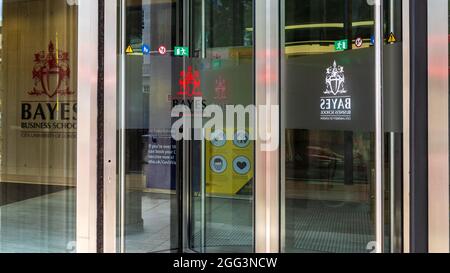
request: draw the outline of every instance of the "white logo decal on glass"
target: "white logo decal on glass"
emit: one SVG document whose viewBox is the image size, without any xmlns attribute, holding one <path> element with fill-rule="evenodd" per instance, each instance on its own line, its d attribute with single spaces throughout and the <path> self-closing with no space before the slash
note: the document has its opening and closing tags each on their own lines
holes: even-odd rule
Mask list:
<svg viewBox="0 0 450 273">
<path fill-rule="evenodd" d="M 345 81 L 344 69 L 342 66 L 338 66 L 335 60 L 332 67 L 327 68 L 326 73 L 326 90 L 323 94 L 333 94 L 331 95 L 346 94 L 347 92 L 344 87 Z"/>
<path fill-rule="evenodd" d="M 338 65 L 335 60 L 332 65 L 326 69 L 325 82 L 325 88 L 324 95 L 320 99 L 320 120 L 327 121 L 350 121 L 352 118 L 352 99 L 347 90 L 346 91 L 345 80 L 344 67 Z"/>
</svg>

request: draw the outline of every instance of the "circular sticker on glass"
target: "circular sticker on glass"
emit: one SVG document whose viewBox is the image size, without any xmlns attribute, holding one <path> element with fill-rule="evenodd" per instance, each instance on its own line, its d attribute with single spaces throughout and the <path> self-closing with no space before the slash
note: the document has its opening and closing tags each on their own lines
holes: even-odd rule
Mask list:
<svg viewBox="0 0 450 273">
<path fill-rule="evenodd" d="M 234 144 L 234 145 L 240 148 L 246 148 L 250 143 L 250 139 L 249 134 L 245 131 L 239 131 L 235 134 L 233 142 Z"/>
<path fill-rule="evenodd" d="M 217 130 L 212 133 L 211 134 L 211 142 L 213 146 L 217 147 L 221 147 L 225 145 L 226 143 L 226 134 L 221 130 Z"/>
<path fill-rule="evenodd" d="M 211 170 L 216 173 L 222 173 L 226 170 L 227 166 L 227 164 L 226 159 L 222 156 L 215 156 L 211 159 L 210 166 Z"/>
<path fill-rule="evenodd" d="M 236 173 L 241 175 L 245 175 L 248 174 L 251 168 L 251 164 L 249 159 L 247 157 L 243 156 L 238 156 L 233 162 L 233 168 Z"/>
</svg>

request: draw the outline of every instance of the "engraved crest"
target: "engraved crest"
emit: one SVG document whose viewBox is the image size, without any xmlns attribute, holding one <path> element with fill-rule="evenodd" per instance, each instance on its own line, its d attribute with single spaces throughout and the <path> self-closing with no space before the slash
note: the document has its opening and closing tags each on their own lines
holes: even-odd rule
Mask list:
<svg viewBox="0 0 450 273">
<path fill-rule="evenodd" d="M 335 60 L 333 64 L 333 65 L 326 70 L 326 89 L 323 94 L 331 95 L 346 94 L 347 92 L 345 89 L 345 79 L 344 70 L 343 66 L 338 66 Z"/>
<path fill-rule="evenodd" d="M 216 95 L 215 99 L 222 100 L 226 99 L 227 97 L 226 93 L 227 89 L 227 84 L 225 78 L 224 80 L 222 76 L 219 76 L 219 77 L 216 81 L 215 91 Z"/>
<path fill-rule="evenodd" d="M 47 53 L 43 51 L 34 54 L 34 65 L 32 73 L 32 77 L 34 81 L 34 86 L 32 91 L 28 92 L 29 95 L 38 96 L 48 96 L 50 99 L 57 95 L 61 95 L 62 96 L 75 94 L 70 89 L 70 76 L 69 55 L 67 52 L 56 50 L 51 40 L 48 46 L 48 51 Z"/>
<path fill-rule="evenodd" d="M 190 97 L 197 96 L 202 96 L 202 92 L 200 90 L 201 81 L 200 80 L 200 73 L 196 69 L 194 72 L 192 66 L 190 66 L 189 65 L 187 73 L 186 71 L 181 71 L 180 73 L 180 77 L 179 84 L 180 90 L 178 93 L 178 95 L 186 96 Z"/>
</svg>

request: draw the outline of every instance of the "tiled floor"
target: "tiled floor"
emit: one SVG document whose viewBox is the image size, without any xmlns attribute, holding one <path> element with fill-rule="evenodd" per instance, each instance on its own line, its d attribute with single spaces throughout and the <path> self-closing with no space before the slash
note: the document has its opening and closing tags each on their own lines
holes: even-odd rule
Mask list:
<svg viewBox="0 0 450 273">
<path fill-rule="evenodd" d="M 227 251 L 252 252 L 252 217 L 251 213 L 252 205 L 249 200 L 243 200 L 216 198 L 209 198 L 206 202 L 207 217 L 205 217 L 206 226 L 205 235 L 206 243 L 210 248 L 221 249 L 221 251 Z M 158 194 L 143 194 L 142 200 L 144 227 L 142 231 L 131 233 L 126 235 L 126 250 L 130 252 L 156 252 L 167 251 L 171 249 L 170 243 L 172 228 L 176 228 L 176 225 L 171 224 L 170 213 L 171 209 L 170 196 Z M 201 233 L 200 224 L 200 215 L 195 216 L 196 221 L 192 232 L 194 240 L 193 248 L 198 249 L 200 242 Z M 199 199 L 195 197 L 194 210 L 199 212 Z"/>
<path fill-rule="evenodd" d="M 127 233 L 125 243 L 127 252 L 137 253 L 154 252 L 165 251 L 170 250 L 171 228 L 171 222 L 170 215 L 171 205 L 170 196 L 166 195 L 160 195 L 143 194 L 142 199 L 142 216 L 144 223 L 144 229 L 140 232 Z"/>
<path fill-rule="evenodd" d="M 372 238 L 373 232 L 369 207 L 359 203 L 309 200 L 299 199 L 291 199 L 286 202 L 286 221 L 287 249 L 296 252 L 364 252 L 367 244 Z M 75 190 L 71 189 L 14 203 L 0 207 L 0 252 L 73 252 L 75 236 Z M 240 252 L 248 252 L 252 250 L 252 204 L 250 200 L 240 199 L 208 198 L 206 202 L 206 229 L 204 234 L 207 251 Z M 176 225 L 171 224 L 170 212 L 171 208 L 170 195 L 143 193 L 142 198 L 142 217 L 144 225 L 142 231 L 126 233 L 126 251 L 131 252 L 163 252 L 171 249 L 170 240 L 176 240 L 171 231 Z M 199 250 L 201 236 L 199 199 L 195 198 L 193 209 L 196 213 L 192 235 L 194 247 Z"/>
<path fill-rule="evenodd" d="M 286 249 L 291 252 L 314 252 L 337 253 L 364 253 L 368 251 L 367 247 L 369 243 L 374 240 L 374 231 L 370 216 L 370 211 L 367 205 L 361 203 L 329 201 L 291 199 L 286 202 Z"/>
<path fill-rule="evenodd" d="M 13 253 L 19 252 L 24 253 L 46 252 L 53 253 L 72 252 L 75 239 L 75 189 L 70 189 L 6 205 L 0 207 L 0 252 Z"/>
</svg>

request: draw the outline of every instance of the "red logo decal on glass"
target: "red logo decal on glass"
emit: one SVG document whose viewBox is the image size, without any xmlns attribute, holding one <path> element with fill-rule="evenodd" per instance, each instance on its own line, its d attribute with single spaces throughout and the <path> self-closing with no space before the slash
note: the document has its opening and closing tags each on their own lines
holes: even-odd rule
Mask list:
<svg viewBox="0 0 450 273">
<path fill-rule="evenodd" d="M 201 81 L 200 80 L 200 74 L 198 70 L 193 71 L 192 66 L 190 66 L 189 65 L 187 73 L 186 71 L 181 71 L 180 73 L 180 77 L 179 84 L 180 90 L 177 95 L 192 97 L 197 96 L 202 96 L 202 92 L 200 90 Z"/>
<path fill-rule="evenodd" d="M 215 91 L 216 95 L 215 99 L 222 100 L 226 99 L 227 98 L 226 91 L 227 91 L 226 82 L 223 78 L 224 77 L 220 76 L 219 77 L 216 81 Z"/>
<path fill-rule="evenodd" d="M 56 51 L 52 42 L 50 41 L 47 54 L 43 51 L 34 54 L 34 65 L 32 73 L 34 82 L 33 90 L 29 92 L 30 95 L 37 96 L 47 96 L 51 98 L 57 95 L 61 95 L 61 96 L 74 94 L 74 92 L 70 91 L 70 78 L 69 55 L 67 52 L 61 51 Z"/>
</svg>

